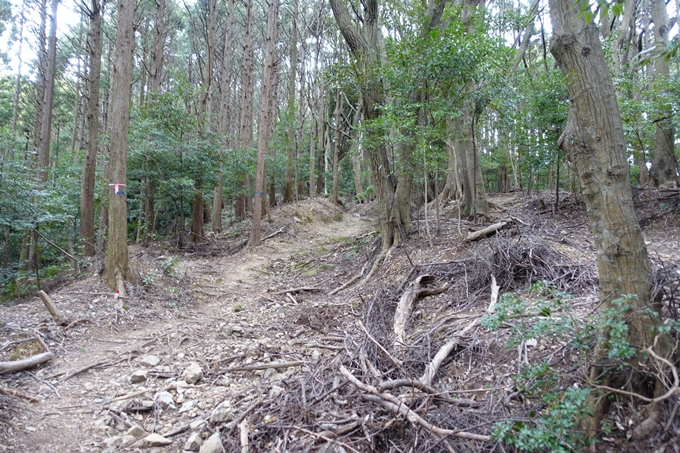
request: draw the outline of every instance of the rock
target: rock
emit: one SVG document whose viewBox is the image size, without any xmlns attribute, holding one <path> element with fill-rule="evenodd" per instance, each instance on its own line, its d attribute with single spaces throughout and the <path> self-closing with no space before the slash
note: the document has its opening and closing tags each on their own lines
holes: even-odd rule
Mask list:
<svg viewBox="0 0 680 453">
<path fill-rule="evenodd" d="M 154 398 L 155 402 L 159 404 L 163 408 L 175 408 L 173 397 L 169 392 L 165 391 L 156 394 Z"/>
<path fill-rule="evenodd" d="M 150 408 L 154 406 L 154 402 L 150 400 L 143 400 L 142 403 L 142 407 L 146 408 Z"/>
<path fill-rule="evenodd" d="M 281 387 L 276 385 L 272 385 L 272 387 L 270 391 L 268 396 L 270 399 L 274 399 L 281 395 L 284 391 L 284 388 Z"/>
<path fill-rule="evenodd" d="M 133 443 L 133 447 L 142 448 L 149 448 L 163 446 L 171 444 L 172 440 L 166 438 L 158 434 L 154 433 L 141 439 L 134 444 Z"/>
<path fill-rule="evenodd" d="M 139 426 L 134 426 L 129 429 L 128 430 L 125 434 L 126 435 L 132 436 L 136 438 L 141 438 L 147 435 L 148 434 L 144 429 Z"/>
<path fill-rule="evenodd" d="M 233 409 L 232 409 L 230 401 L 226 400 L 213 409 L 210 419 L 211 423 L 215 423 L 225 421 L 228 419 Z"/>
<path fill-rule="evenodd" d="M 187 401 L 185 401 L 181 406 L 179 410 L 179 413 L 182 413 L 188 411 L 194 407 L 195 403 L 195 401 L 191 400 Z"/>
<path fill-rule="evenodd" d="M 190 436 L 184 446 L 184 450 L 191 451 L 199 451 L 200 446 L 201 448 L 202 440 L 200 436 L 200 433 L 196 432 L 195 432 L 190 435 Z"/>
<path fill-rule="evenodd" d="M 225 451 L 220 438 L 219 430 L 209 437 L 206 442 L 202 445 L 200 449 L 200 453 L 225 453 Z"/>
<path fill-rule="evenodd" d="M 316 349 L 315 348 L 312 352 L 312 361 L 316 362 L 317 361 L 319 360 L 321 355 L 319 351 Z"/>
<path fill-rule="evenodd" d="M 116 437 L 111 437 L 107 438 L 103 441 L 107 448 L 116 447 L 117 447 L 123 443 L 123 436 L 114 436 Z"/>
<path fill-rule="evenodd" d="M 130 377 L 130 382 L 133 383 L 137 383 L 146 381 L 147 377 L 147 371 L 143 370 L 138 370 L 133 373 Z"/>
<path fill-rule="evenodd" d="M 143 365 L 145 365 L 149 367 L 153 367 L 157 366 L 160 362 L 160 358 L 154 355 L 150 355 L 142 358 L 140 361 Z"/>
<path fill-rule="evenodd" d="M 90 382 L 88 382 L 84 384 L 85 390 L 90 391 L 94 389 L 94 384 Z"/>
<path fill-rule="evenodd" d="M 183 371 L 181 378 L 185 381 L 190 384 L 194 384 L 199 381 L 202 377 L 202 369 L 197 363 L 193 362 Z"/>
</svg>

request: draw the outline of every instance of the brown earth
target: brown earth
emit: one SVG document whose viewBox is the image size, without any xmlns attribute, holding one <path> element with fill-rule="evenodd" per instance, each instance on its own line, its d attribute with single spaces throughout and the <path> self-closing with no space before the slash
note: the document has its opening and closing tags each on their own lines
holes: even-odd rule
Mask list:
<svg viewBox="0 0 680 453">
<path fill-rule="evenodd" d="M 0 407 L 5 424 L 0 443 L 0 452 L 75 452 L 128 451 L 181 452 L 192 433 L 204 439 L 219 431 L 226 452 L 243 451 L 245 435 L 251 451 L 493 451 L 513 451 L 496 443 L 438 436 L 393 414 L 366 398 L 339 372 L 343 366 L 365 383 L 375 385 L 399 378 L 418 379 L 441 346 L 468 326 L 431 384 L 441 399 L 417 399 L 413 409 L 435 426 L 486 436 L 496 421 L 525 418 L 540 405 L 539 397 L 518 392 L 514 377 L 524 365 L 546 359 L 562 373 L 552 392 L 580 381 L 584 366 L 562 340 L 505 346 L 513 328 L 491 331 L 472 323 L 487 311 L 492 274 L 504 292 L 519 291 L 524 295 L 529 284 L 539 280 L 551 280 L 556 290 L 571 292 L 572 316 L 585 320 L 597 310 L 594 252 L 582 198 L 564 195 L 560 210 L 552 213 L 550 196 L 528 198 L 521 193 L 492 197 L 494 218 L 511 222 L 498 234 L 474 243 L 463 241 L 468 232 L 483 227 L 458 218 L 454 205 L 441 206 L 441 232 L 437 234 L 433 208 L 428 211 L 430 246 L 422 209 L 416 216 L 417 231 L 381 265 L 369 282 L 363 277 L 337 293 L 331 294 L 354 277 L 367 274 L 379 248 L 371 205 L 356 205 L 346 212 L 322 200 L 308 200 L 274 210 L 262 236 L 273 235 L 258 247 L 240 249 L 248 225 L 238 225 L 192 250 L 177 251 L 169 244 L 130 248 L 131 261 L 142 283 L 129 287 L 129 299 L 117 299 L 103 283 L 96 263 L 49 294 L 70 324 L 57 327 L 37 298 L 0 308 L 0 361 L 35 355 L 37 342 L 18 343 L 38 332 L 55 355 L 54 360 L 30 370 L 2 376 L 2 385 L 38 399 L 37 403 L 11 397 L 11 404 Z M 637 204 L 651 255 L 657 268 L 679 263 L 680 233 L 677 193 L 660 193 L 650 201 L 641 192 Z M 611 416 L 616 428 L 599 447 L 602 451 L 680 451 L 680 421 L 670 421 L 647 443 L 626 441 L 643 416 L 621 405 Z M 397 302 L 418 275 L 433 275 L 430 288 L 446 288 L 443 292 L 419 299 L 409 315 L 403 344 L 394 343 L 393 321 Z M 123 436 L 134 425 L 172 441 L 168 446 L 144 447 Z M 183 373 L 194 362 L 202 369 L 200 381 L 186 383 Z M 392 393 L 408 400 L 407 388 Z M 670 400 L 669 411 L 679 404 L 677 396 Z"/>
</svg>

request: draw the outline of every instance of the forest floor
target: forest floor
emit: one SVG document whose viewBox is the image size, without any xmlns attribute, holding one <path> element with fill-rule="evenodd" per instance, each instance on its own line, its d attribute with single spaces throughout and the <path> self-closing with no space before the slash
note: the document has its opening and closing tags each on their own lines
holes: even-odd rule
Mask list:
<svg viewBox="0 0 680 453">
<path fill-rule="evenodd" d="M 260 247 L 242 247 L 248 224 L 236 224 L 198 245 L 181 251 L 169 243 L 130 247 L 130 261 L 140 283 L 128 286 L 128 299 L 117 299 L 101 279 L 101 263 L 93 262 L 83 272 L 47 291 L 68 323 L 57 326 L 37 297 L 0 307 L 0 361 L 20 359 L 42 352 L 37 341 L 29 341 L 37 332 L 55 355 L 51 361 L 29 370 L 0 376 L 2 387 L 19 392 L 17 397 L 4 396 L 0 405 L 0 452 L 95 452 L 134 451 L 165 452 L 274 451 L 364 452 L 513 451 L 512 447 L 487 440 L 496 421 L 527 420 L 545 406 L 540 393 L 557 392 L 580 383 L 584 365 L 565 337 L 512 338 L 522 321 L 509 321 L 493 331 L 482 319 L 490 307 L 492 285 L 497 284 L 501 293 L 515 292 L 533 304 L 550 299 L 554 316 L 589 321 L 598 307 L 594 249 L 582 197 L 562 192 L 560 210 L 553 212 L 551 195 L 531 196 L 515 193 L 491 197 L 493 222 L 508 222 L 498 233 L 474 242 L 466 241 L 467 234 L 489 225 L 459 220 L 454 203 L 443 205 L 438 235 L 433 206 L 428 211 L 429 235 L 422 207 L 414 217 L 414 232 L 367 280 L 366 276 L 380 248 L 373 204 L 353 205 L 344 211 L 319 198 L 274 208 Z M 680 263 L 680 193 L 636 193 L 636 205 L 655 269 L 668 269 Z M 668 416 L 649 440 L 634 443 L 628 439 L 644 416 L 623 401 L 611 410 L 612 431 L 597 444 L 600 451 L 680 451 L 679 395 L 667 401 Z M 544 362 L 559 372 L 549 387 L 532 394 L 515 379 L 520 371 Z M 443 362 L 437 362 L 437 352 L 448 343 L 449 352 Z M 551 281 L 550 287 L 528 290 L 536 281 Z M 401 312 L 403 330 L 395 329 L 395 312 Z M 390 411 L 407 411 L 407 419 Z"/>
</svg>

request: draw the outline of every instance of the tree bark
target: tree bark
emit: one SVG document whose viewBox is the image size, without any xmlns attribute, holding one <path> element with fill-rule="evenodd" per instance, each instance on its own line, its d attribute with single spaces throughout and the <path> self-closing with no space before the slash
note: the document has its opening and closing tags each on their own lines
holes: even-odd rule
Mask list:
<svg viewBox="0 0 680 453">
<path fill-rule="evenodd" d="M 332 196 L 331 200 L 333 204 L 338 204 L 338 163 L 341 135 L 340 122 L 342 107 L 342 92 L 338 89 L 336 94 L 334 116 L 335 129 L 334 133 L 333 154 L 333 161 L 332 174 L 333 178 L 332 187 Z"/>
<path fill-rule="evenodd" d="M 22 58 L 23 36 L 25 17 L 26 0 L 23 0 L 19 21 L 19 34 L 18 39 L 17 62 L 17 72 L 14 96 L 12 120 L 12 132 L 14 136 L 16 134 L 18 115 L 18 109 L 21 90 L 21 74 Z"/>
<path fill-rule="evenodd" d="M 221 77 L 220 90 L 220 104 L 218 126 L 218 132 L 223 138 L 223 143 L 226 149 L 229 145 L 228 137 L 230 120 L 229 109 L 229 102 L 231 95 L 231 68 L 233 32 L 234 0 L 229 0 L 227 7 L 227 15 Z M 220 163 L 220 170 L 217 175 L 217 184 L 214 189 L 211 229 L 214 233 L 219 233 L 222 229 L 223 184 L 223 180 L 222 163 Z"/>
<path fill-rule="evenodd" d="M 50 19 L 50 27 L 45 76 L 45 88 L 43 97 L 38 148 L 38 178 L 40 183 L 44 185 L 48 180 L 48 173 L 50 165 L 50 150 L 52 118 L 52 107 L 54 95 L 54 84 L 56 60 L 56 53 L 57 39 L 56 35 L 57 27 L 57 12 L 59 0 L 52 0 L 52 13 Z"/>
<path fill-rule="evenodd" d="M 585 199 L 590 224 L 596 247 L 602 309 L 611 308 L 612 300 L 632 294 L 630 315 L 626 318 L 629 325 L 628 341 L 634 346 L 651 345 L 654 327 L 659 318 L 641 310 L 650 306 L 650 286 L 652 282 L 652 268 L 633 207 L 624 134 L 613 84 L 595 25 L 584 23 L 575 0 L 550 0 L 550 13 L 553 25 L 553 34 L 550 49 L 567 81 L 570 103 L 568 123 L 559 141 L 560 146 L 575 164 Z M 591 380 L 614 386 L 628 382 L 635 391 L 644 391 L 645 373 L 637 374 L 630 366 L 621 368 L 621 363 L 610 363 L 604 350 L 609 332 L 604 330 L 595 352 L 596 365 L 591 369 Z M 607 398 L 600 398 L 593 408 L 593 418 L 584 421 L 584 427 L 593 435 L 606 408 Z M 644 361 L 641 355 L 630 362 Z"/>
<path fill-rule="evenodd" d="M 252 80 L 253 66 L 252 20 L 252 0 L 245 0 L 246 11 L 245 24 L 243 57 L 241 73 L 241 91 L 242 93 L 240 111 L 241 114 L 238 141 L 238 146 L 242 151 L 247 152 L 251 151 L 253 140 L 253 84 Z M 243 186 L 243 192 L 237 201 L 243 203 L 243 208 L 237 207 L 237 214 L 243 212 L 244 217 L 246 212 L 250 212 L 252 207 L 252 191 L 249 174 L 242 174 L 241 179 Z"/>
<path fill-rule="evenodd" d="M 378 46 L 380 30 L 379 25 L 379 7 L 378 0 L 369 0 L 363 3 L 364 7 L 363 27 L 361 33 L 357 29 L 353 23 L 347 6 L 344 0 L 331 0 L 330 4 L 338 26 L 352 54 L 359 59 L 360 63 L 366 73 L 361 87 L 362 105 L 365 120 L 374 122 L 381 116 L 380 108 L 384 100 L 384 89 L 381 79 L 369 76 L 369 68 L 374 68 L 380 64 L 380 54 Z M 367 134 L 368 143 L 373 144 L 369 154 L 374 186 L 376 190 L 378 215 L 382 242 L 381 260 L 391 248 L 401 242 L 401 237 L 390 217 L 395 197 L 393 188 L 395 183 L 387 153 L 386 147 L 381 139 L 384 133 L 373 126 Z M 379 258 L 375 263 L 381 262 Z"/>
<path fill-rule="evenodd" d="M 127 154 L 127 140 L 130 116 L 130 105 L 133 59 L 135 2 L 131 0 L 119 0 L 111 93 L 111 125 L 110 130 L 111 138 L 109 166 L 109 182 L 111 189 L 109 193 L 109 225 L 107 271 L 107 281 L 110 287 L 117 289 L 121 294 L 125 295 L 124 281 L 128 276 L 127 217 L 126 186 L 115 186 L 119 184 L 126 184 Z"/>
<path fill-rule="evenodd" d="M 275 71 L 278 11 L 279 7 L 278 0 L 268 0 L 267 27 L 267 34 L 265 42 L 266 51 L 263 76 L 259 118 L 257 168 L 256 174 L 253 219 L 249 245 L 258 246 L 261 242 L 261 221 L 264 199 L 265 159 L 270 132 L 270 120 L 276 109 L 271 105 L 275 86 Z"/>
<path fill-rule="evenodd" d="M 290 57 L 290 66 L 288 90 L 288 113 L 287 158 L 286 180 L 284 188 L 284 194 L 283 203 L 289 203 L 293 201 L 294 174 L 295 164 L 295 153 L 296 149 L 295 138 L 295 104 L 296 92 L 295 88 L 297 75 L 297 49 L 298 33 L 297 22 L 299 7 L 298 0 L 293 0 L 292 27 L 290 46 L 291 46 Z"/>
<path fill-rule="evenodd" d="M 102 17 L 102 6 L 98 0 L 92 0 L 89 12 L 90 25 L 89 38 L 89 69 L 87 111 L 88 130 L 87 147 L 83 170 L 83 178 L 81 188 L 80 211 L 81 218 L 80 233 L 80 238 L 83 244 L 85 256 L 95 256 L 94 237 L 94 196 L 98 147 L 99 121 L 99 95 L 102 43 L 102 29 L 101 25 Z"/>
<path fill-rule="evenodd" d="M 663 89 L 659 93 L 655 101 L 659 104 L 659 117 L 654 120 L 655 130 L 655 140 L 652 156 L 651 179 L 657 187 L 670 183 L 675 184 L 677 179 L 677 163 L 674 146 L 675 142 L 675 133 L 673 123 L 673 107 L 665 100 L 668 96 L 667 90 Z M 665 49 L 668 43 L 669 21 L 665 0 L 651 0 L 651 12 L 654 25 L 654 45 L 660 49 Z M 653 60 L 654 79 L 658 86 L 667 86 L 670 69 L 670 62 L 663 56 L 659 56 Z"/>
</svg>

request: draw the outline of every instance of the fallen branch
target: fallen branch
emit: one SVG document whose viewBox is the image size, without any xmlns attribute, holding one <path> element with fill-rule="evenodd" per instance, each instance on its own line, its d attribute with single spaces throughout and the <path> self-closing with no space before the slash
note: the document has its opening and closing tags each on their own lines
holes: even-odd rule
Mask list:
<svg viewBox="0 0 680 453">
<path fill-rule="evenodd" d="M 499 230 L 505 227 L 509 223 L 504 221 L 505 222 L 500 222 L 489 226 L 481 230 L 471 233 L 466 237 L 465 241 L 471 242 L 480 239 L 498 231 Z"/>
<path fill-rule="evenodd" d="M 0 362 L 0 374 L 7 372 L 14 372 L 21 371 L 46 362 L 54 358 L 54 354 L 49 349 L 40 336 L 36 332 L 35 337 L 43 348 L 45 352 L 21 360 L 4 362 Z"/>
<path fill-rule="evenodd" d="M 500 287 L 498 286 L 494 275 L 491 276 L 492 281 L 491 286 L 491 294 L 490 303 L 487 309 L 487 313 L 492 314 L 495 312 L 495 306 L 498 300 Z"/>
<path fill-rule="evenodd" d="M 431 385 L 440 366 L 459 342 L 460 338 L 474 328 L 480 321 L 479 317 L 472 321 L 464 328 L 453 336 L 447 343 L 442 346 L 433 359 L 430 364 L 427 365 L 424 373 L 420 380 L 424 385 Z"/>
<path fill-rule="evenodd" d="M 380 404 L 393 412 L 403 415 L 413 424 L 418 424 L 429 431 L 442 437 L 451 436 L 474 440 L 484 441 L 488 442 L 492 440 L 491 436 L 471 433 L 441 428 L 433 425 L 425 420 L 396 397 L 387 393 L 381 393 L 374 387 L 363 383 L 353 376 L 349 370 L 342 365 L 339 370 L 343 376 L 359 389 L 372 394 L 370 395 L 362 395 L 363 399 Z"/>
<path fill-rule="evenodd" d="M 290 362 L 273 362 L 262 364 L 256 364 L 237 366 L 218 371 L 222 373 L 240 371 L 251 371 L 262 370 L 270 368 L 284 368 L 300 366 L 305 364 L 307 362 L 301 361 L 294 361 Z"/>
<path fill-rule="evenodd" d="M 295 293 L 303 291 L 319 291 L 322 289 L 315 287 L 297 287 L 299 288 L 294 288 L 278 291 L 270 294 L 277 295 L 279 295 L 289 293 Z"/>
<path fill-rule="evenodd" d="M 359 273 L 347 282 L 341 286 L 335 289 L 328 293 L 329 296 L 332 295 L 336 294 L 352 285 L 354 283 L 362 277 L 362 273 Z"/>
<path fill-rule="evenodd" d="M 313 432 L 304 428 L 296 426 L 293 426 L 293 428 L 310 435 L 314 436 L 319 440 L 323 440 L 323 441 L 335 443 L 355 453 L 359 453 L 358 451 L 347 444 L 339 441 L 337 439 L 329 437 L 323 434 Z M 337 435 L 335 432 L 333 435 Z M 324 432 L 327 433 L 329 432 Z"/>
<path fill-rule="evenodd" d="M 62 317 L 61 313 L 52 300 L 48 294 L 41 290 L 38 293 L 39 298 L 41 299 L 45 306 L 47 310 L 57 325 L 64 325 L 68 324 L 68 320 Z"/>
<path fill-rule="evenodd" d="M 443 293 L 448 289 L 447 285 L 439 288 L 431 289 L 426 289 L 422 288 L 422 284 L 432 281 L 436 278 L 431 275 L 422 275 L 417 278 L 402 296 L 395 312 L 393 329 L 395 333 L 395 337 L 394 345 L 395 349 L 405 344 L 405 330 L 407 321 L 410 317 L 413 306 L 416 300 L 421 297 L 431 295 Z"/>
<path fill-rule="evenodd" d="M 4 387 L 0 387 L 0 394 L 3 394 L 28 400 L 31 402 L 38 402 L 39 400 L 38 398 L 28 394 L 9 388 Z"/>
<path fill-rule="evenodd" d="M 361 321 L 358 321 L 360 326 L 364 331 L 370 340 L 374 342 L 389 358 L 397 367 L 401 367 L 403 364 L 402 362 L 396 359 L 377 341 L 368 331 Z"/>
<path fill-rule="evenodd" d="M 72 372 L 65 377 L 60 380 L 58 384 L 60 384 L 68 380 L 77 375 L 87 371 L 93 368 L 99 367 L 101 366 L 110 364 L 110 362 L 108 361 L 102 361 L 94 363 L 85 366 L 77 370 Z"/>
<path fill-rule="evenodd" d="M 265 242 L 264 241 L 273 237 L 285 231 L 285 227 L 284 227 L 273 233 L 261 239 L 261 242 Z"/>
</svg>

